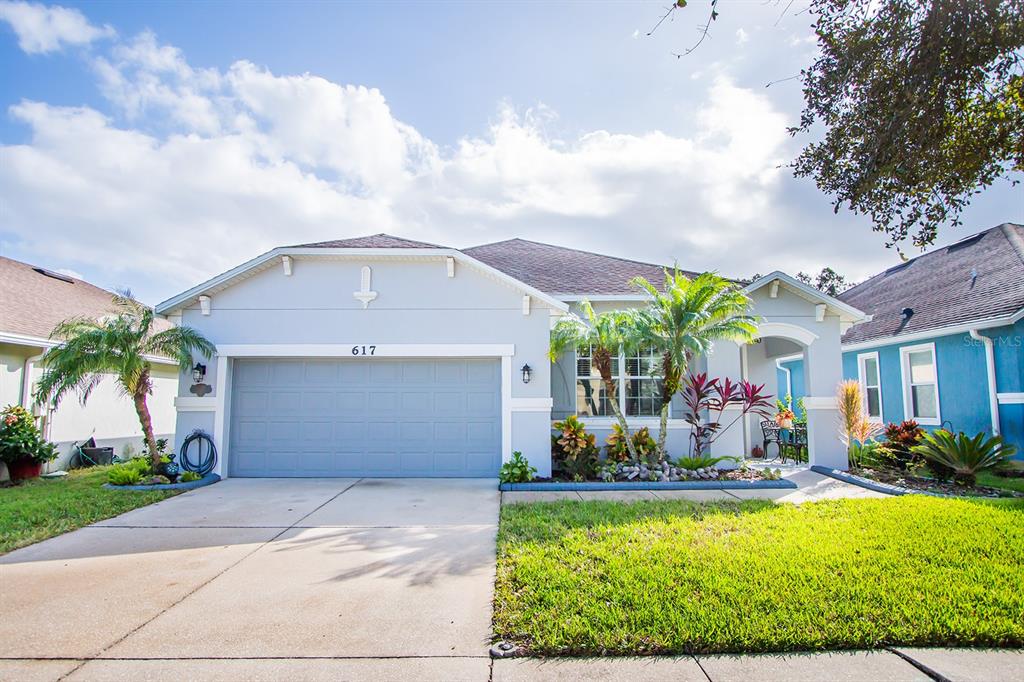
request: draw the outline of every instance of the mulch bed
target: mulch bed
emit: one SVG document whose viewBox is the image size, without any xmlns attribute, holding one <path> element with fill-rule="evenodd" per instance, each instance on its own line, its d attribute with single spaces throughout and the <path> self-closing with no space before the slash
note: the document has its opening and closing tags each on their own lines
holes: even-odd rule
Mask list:
<svg viewBox="0 0 1024 682">
<path fill-rule="evenodd" d="M 885 468 L 863 468 L 852 468 L 849 473 L 876 481 L 917 491 L 935 493 L 954 496 L 990 497 L 994 498 L 1003 497 L 1024 497 L 1024 493 L 1018 493 L 1008 490 L 982 486 L 967 487 L 951 482 L 946 482 L 931 478 L 911 475 L 904 471 Z"/>
</svg>

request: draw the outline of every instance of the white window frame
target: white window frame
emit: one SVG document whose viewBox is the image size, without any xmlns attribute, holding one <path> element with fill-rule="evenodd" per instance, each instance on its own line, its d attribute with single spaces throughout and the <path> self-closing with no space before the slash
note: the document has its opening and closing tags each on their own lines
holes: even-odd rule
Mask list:
<svg viewBox="0 0 1024 682">
<path fill-rule="evenodd" d="M 634 379 L 649 380 L 656 379 L 655 375 L 643 375 L 631 376 L 627 374 L 626 363 L 627 358 L 624 352 L 620 351 L 617 356 L 618 371 L 614 378 L 617 386 L 616 396 L 621 412 L 627 419 L 638 420 L 650 420 L 659 418 L 659 414 L 643 415 L 629 415 L 627 411 L 626 382 Z M 572 391 L 573 407 L 573 413 L 578 417 L 586 418 L 589 422 L 602 420 L 615 421 L 615 413 L 599 416 L 581 415 L 578 410 L 577 393 L 580 379 L 595 379 L 600 381 L 600 376 L 594 372 L 593 364 L 591 359 L 591 375 L 582 375 L 578 374 L 579 364 L 579 355 L 578 350 L 572 351 L 574 378 Z M 669 409 L 669 417 L 671 420 L 672 407 L 670 402 Z"/>
<path fill-rule="evenodd" d="M 858 371 L 858 377 L 864 399 L 864 415 L 871 423 L 884 423 L 884 408 L 880 361 L 878 351 L 863 353 L 857 355 Z M 873 388 L 877 388 L 879 399 L 879 416 L 874 416 L 870 415 L 869 410 L 867 374 L 865 370 L 865 362 L 872 358 L 875 362 L 878 385 Z"/>
<path fill-rule="evenodd" d="M 937 355 L 934 342 L 909 346 L 900 347 L 901 371 L 901 380 L 903 392 L 904 419 L 913 420 L 923 426 L 941 426 L 942 420 Z M 919 418 L 913 415 L 913 409 L 911 375 L 909 363 L 909 357 L 911 353 L 929 351 L 932 358 L 935 376 L 934 388 L 935 392 L 936 418 Z"/>
</svg>

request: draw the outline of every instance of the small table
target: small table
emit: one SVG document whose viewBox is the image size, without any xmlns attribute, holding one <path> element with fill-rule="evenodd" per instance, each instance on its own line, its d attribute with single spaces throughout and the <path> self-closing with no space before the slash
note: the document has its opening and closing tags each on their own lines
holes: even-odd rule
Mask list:
<svg viewBox="0 0 1024 682">
<path fill-rule="evenodd" d="M 779 430 L 779 457 L 784 465 L 787 458 L 787 450 L 792 449 L 794 462 L 798 463 L 806 461 L 805 455 L 808 447 L 807 430 L 806 425 L 800 424 L 790 428 L 784 428 Z"/>
</svg>

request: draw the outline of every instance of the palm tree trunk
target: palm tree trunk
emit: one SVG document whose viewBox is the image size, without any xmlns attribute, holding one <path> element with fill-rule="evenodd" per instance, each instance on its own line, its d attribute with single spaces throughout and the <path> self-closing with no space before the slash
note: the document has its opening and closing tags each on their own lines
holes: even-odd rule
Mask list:
<svg viewBox="0 0 1024 682">
<path fill-rule="evenodd" d="M 611 354 L 607 349 L 595 348 L 592 355 L 592 362 L 596 366 L 604 384 L 606 394 L 615 416 L 625 436 L 625 444 L 630 454 L 631 460 L 635 462 L 640 461 L 627 423 L 618 404 L 616 387 L 611 372 L 612 358 Z"/>
<path fill-rule="evenodd" d="M 147 404 L 147 396 L 151 389 L 151 385 L 148 369 L 144 369 L 139 379 L 137 387 L 133 394 L 133 401 L 138 418 L 143 431 L 144 438 L 151 457 L 152 469 L 155 473 L 159 470 L 161 454 L 158 452 L 155 437 L 153 431 L 151 416 Z"/>
<path fill-rule="evenodd" d="M 669 413 L 670 399 L 663 402 L 660 411 L 659 433 L 657 443 L 657 450 L 660 461 L 668 460 L 665 445 L 667 437 L 667 425 Z"/>
</svg>

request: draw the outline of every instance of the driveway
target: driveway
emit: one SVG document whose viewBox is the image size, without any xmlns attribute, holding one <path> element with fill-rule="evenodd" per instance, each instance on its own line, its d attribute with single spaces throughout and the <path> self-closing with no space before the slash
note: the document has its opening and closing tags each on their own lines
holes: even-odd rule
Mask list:
<svg viewBox="0 0 1024 682">
<path fill-rule="evenodd" d="M 412 663 L 419 679 L 486 680 L 499 499 L 495 480 L 230 479 L 0 557 L 0 679 L 299 679 L 322 678 L 392 679 L 406 676 Z"/>
</svg>

